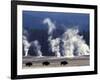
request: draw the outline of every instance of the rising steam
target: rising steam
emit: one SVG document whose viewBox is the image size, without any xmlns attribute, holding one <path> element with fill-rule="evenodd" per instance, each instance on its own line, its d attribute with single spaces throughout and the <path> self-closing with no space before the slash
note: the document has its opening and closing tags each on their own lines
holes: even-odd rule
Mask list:
<svg viewBox="0 0 100 80">
<path fill-rule="evenodd" d="M 52 36 L 53 32 L 56 28 L 55 24 L 52 22 L 50 18 L 45 18 L 47 19 L 44 19 L 43 23 L 46 24 L 48 24 L 48 36 L 49 34 L 48 39 L 51 51 L 55 53 L 55 56 L 60 57 L 60 51 L 59 53 L 60 49 L 59 45 L 60 41 L 60 38 L 53 39 Z"/>
<path fill-rule="evenodd" d="M 41 46 L 38 41 L 39 40 L 36 40 L 32 42 L 31 41 L 31 45 L 33 45 L 35 49 L 34 50 L 37 54 L 38 57 L 42 57 Z"/>
<path fill-rule="evenodd" d="M 52 22 L 50 18 L 45 18 L 47 19 L 44 19 L 43 23 L 46 24 L 48 24 L 48 34 L 51 35 L 53 34 L 53 32 L 56 28 L 55 24 Z"/>
<path fill-rule="evenodd" d="M 35 47 L 35 51 L 37 54 L 37 56 L 41 57 L 42 56 L 41 47 L 38 41 L 38 40 L 33 41 L 29 42 L 27 38 L 28 37 L 28 33 L 25 29 L 24 31 L 23 34 L 24 32 L 23 37 L 23 42 L 24 48 L 25 56 L 28 56 L 28 53 L 30 46 L 34 45 L 32 46 Z"/>
<path fill-rule="evenodd" d="M 63 54 L 63 56 L 70 57 L 78 56 L 85 55 L 89 55 L 89 47 L 88 46 L 83 39 L 83 38 L 84 37 L 79 35 L 79 30 L 77 28 L 73 28 L 67 29 L 66 30 L 63 34 L 63 35 L 58 38 L 53 39 L 53 35 L 52 37 L 53 32 L 56 28 L 55 24 L 52 22 L 50 18 L 45 18 L 47 19 L 44 19 L 43 23 L 46 24 L 48 24 L 48 36 L 49 34 L 48 40 L 50 44 L 49 43 L 51 50 L 51 51 L 55 53 L 55 56 L 60 57 L 62 52 Z"/>
<path fill-rule="evenodd" d="M 25 56 L 29 56 L 28 55 L 29 48 L 31 44 L 29 43 L 27 38 L 28 34 L 28 33 L 25 29 L 23 32 L 23 42 L 24 48 Z"/>
<path fill-rule="evenodd" d="M 76 55 L 77 56 L 85 55 L 89 55 L 89 47 L 88 46 L 83 39 L 83 36 L 81 36 L 77 33 L 79 33 L 78 29 L 72 28 L 71 29 L 67 29 L 64 33 L 62 39 L 62 40 L 64 44 L 63 46 L 64 50 L 63 52 L 65 53 L 65 56 L 70 57 L 72 57 Z"/>
<path fill-rule="evenodd" d="M 48 40 L 49 44 L 48 44 L 51 51 L 52 52 L 54 53 L 56 57 L 61 57 L 61 53 L 63 57 L 64 56 L 69 57 L 79 56 L 86 55 L 90 55 L 90 53 L 89 46 L 88 46 L 83 38 L 84 37 L 79 35 L 79 31 L 78 28 L 67 28 L 63 34 L 59 37 L 55 38 L 53 38 L 53 33 L 55 29 L 56 31 L 56 26 L 53 21 L 49 18 L 45 18 L 43 21 L 43 24 L 47 24 L 48 26 Z M 29 56 L 28 55 L 29 48 L 32 44 L 35 49 L 34 50 L 37 54 L 37 56 L 41 57 L 42 55 L 41 46 L 38 40 L 32 41 L 33 42 L 28 42 L 28 41 L 27 37 L 28 33 L 25 29 L 24 31 L 23 38 L 23 42 L 25 54 L 25 56 Z"/>
</svg>

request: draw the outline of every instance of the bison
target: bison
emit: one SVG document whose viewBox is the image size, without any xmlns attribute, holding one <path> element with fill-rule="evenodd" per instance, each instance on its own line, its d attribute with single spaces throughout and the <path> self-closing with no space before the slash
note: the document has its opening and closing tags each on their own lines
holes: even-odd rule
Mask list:
<svg viewBox="0 0 100 80">
<path fill-rule="evenodd" d="M 27 66 L 29 67 L 32 66 L 32 62 L 27 62 L 26 65 Z"/>
<path fill-rule="evenodd" d="M 65 65 L 69 63 L 67 61 L 63 61 L 62 60 L 61 65 Z"/>
<path fill-rule="evenodd" d="M 46 66 L 50 65 L 50 62 L 46 61 L 42 63 L 42 64 Z"/>
</svg>

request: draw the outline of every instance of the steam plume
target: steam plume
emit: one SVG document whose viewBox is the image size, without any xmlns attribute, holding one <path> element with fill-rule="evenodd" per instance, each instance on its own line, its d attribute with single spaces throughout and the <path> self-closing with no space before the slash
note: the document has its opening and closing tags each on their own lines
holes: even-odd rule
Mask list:
<svg viewBox="0 0 100 80">
<path fill-rule="evenodd" d="M 77 33 L 79 32 L 78 29 L 72 28 L 70 29 L 68 29 L 64 32 L 62 40 L 64 44 L 63 46 L 64 50 L 63 52 L 65 53 L 65 56 L 70 57 L 72 57 L 76 55 L 78 56 L 85 55 L 89 55 L 89 47 L 88 46 L 83 39 L 83 36 L 81 36 Z"/>
<path fill-rule="evenodd" d="M 55 55 L 55 56 L 60 57 L 61 56 L 60 53 L 60 47 L 59 46 L 60 42 L 60 38 L 55 38 L 57 39 L 51 39 L 50 42 L 50 46 L 53 53 L 54 51 Z"/>
<path fill-rule="evenodd" d="M 49 34 L 48 39 L 51 51 L 55 53 L 55 56 L 60 57 L 62 52 L 63 56 L 71 57 L 85 55 L 89 55 L 89 47 L 88 46 L 83 39 L 83 36 L 81 36 L 77 33 L 79 33 L 79 30 L 76 28 L 72 28 L 66 29 L 66 30 L 63 34 L 63 35 L 57 38 L 53 39 L 53 32 L 56 28 L 55 24 L 52 22 L 50 18 L 45 18 L 47 19 L 44 19 L 43 23 L 46 24 L 48 24 L 48 36 Z M 61 44 L 62 41 L 63 44 Z"/>
<path fill-rule="evenodd" d="M 29 33 L 25 30 L 24 29 L 23 36 L 23 42 L 24 48 L 25 56 L 29 56 L 28 55 L 29 48 L 31 44 L 29 43 L 27 38 L 28 34 Z"/>
<path fill-rule="evenodd" d="M 36 48 L 34 49 L 37 54 L 37 56 L 41 57 L 42 56 L 41 47 L 38 41 L 38 40 L 33 41 L 29 42 L 27 38 L 28 36 L 28 32 L 25 30 L 24 29 L 23 36 L 23 42 L 24 48 L 25 56 L 28 56 L 28 52 L 30 47 L 31 46 Z"/>
<path fill-rule="evenodd" d="M 51 51 L 55 53 L 55 56 L 60 57 L 60 51 L 59 53 L 60 49 L 59 45 L 60 41 L 60 38 L 53 39 L 52 36 L 53 32 L 56 28 L 55 24 L 52 22 L 50 18 L 45 18 L 47 19 L 44 19 L 43 23 L 46 24 L 48 24 L 48 35 L 49 35 L 48 39 L 50 46 Z"/>
<path fill-rule="evenodd" d="M 55 24 L 52 22 L 50 18 L 45 18 L 47 19 L 44 19 L 43 23 L 46 24 L 48 24 L 48 34 L 51 35 L 52 35 L 53 32 L 56 28 Z"/>
<path fill-rule="evenodd" d="M 31 42 L 31 46 L 32 45 L 36 48 L 34 49 L 37 54 L 38 57 L 42 57 L 41 47 L 38 41 L 39 40 L 34 40 L 36 41 Z"/>
<path fill-rule="evenodd" d="M 50 18 L 45 18 L 43 21 L 43 23 L 48 25 L 48 39 L 50 50 L 56 55 L 54 56 L 60 57 L 62 53 L 64 55 L 62 56 L 70 57 L 79 56 L 86 55 L 90 55 L 89 46 L 88 46 L 83 38 L 84 37 L 79 35 L 79 31 L 78 28 L 67 28 L 63 34 L 59 37 L 55 38 L 53 38 L 53 33 L 55 29 L 56 31 L 56 27 L 54 23 Z M 29 43 L 27 38 L 28 34 L 29 33 L 25 30 L 24 29 L 23 40 L 24 49 L 25 53 L 25 56 L 29 56 L 28 55 L 29 48 L 32 44 L 35 49 L 34 51 L 38 54 L 36 55 L 40 57 L 42 56 L 41 45 L 40 45 L 38 40 L 33 41 Z"/>
</svg>

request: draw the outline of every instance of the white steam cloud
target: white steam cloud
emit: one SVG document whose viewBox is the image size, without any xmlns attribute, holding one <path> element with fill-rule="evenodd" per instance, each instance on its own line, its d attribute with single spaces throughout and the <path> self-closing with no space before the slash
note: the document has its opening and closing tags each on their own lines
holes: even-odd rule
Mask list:
<svg viewBox="0 0 100 80">
<path fill-rule="evenodd" d="M 60 38 L 52 39 L 52 36 L 53 32 L 56 28 L 55 24 L 52 22 L 50 18 L 45 18 L 43 21 L 44 24 L 48 24 L 48 36 L 49 34 L 48 40 L 50 44 L 49 43 L 51 51 L 55 53 L 55 56 L 60 57 L 60 49 L 59 45 L 60 41 Z"/>
<path fill-rule="evenodd" d="M 35 49 L 35 51 L 37 54 L 37 56 L 41 57 L 42 56 L 41 47 L 38 41 L 39 40 L 37 40 L 30 42 L 29 42 L 27 38 L 28 32 L 25 30 L 24 29 L 23 42 L 24 48 L 25 56 L 28 56 L 28 52 L 31 45 L 34 45 Z"/>
<path fill-rule="evenodd" d="M 90 55 L 90 52 L 89 47 L 86 43 L 83 38 L 84 37 L 79 35 L 79 31 L 78 28 L 72 28 L 66 29 L 66 30 L 60 37 L 54 38 L 53 37 L 53 33 L 55 29 L 56 31 L 56 26 L 53 21 L 49 18 L 45 18 L 43 21 L 43 24 L 47 24 L 48 26 L 48 39 L 50 50 L 54 53 L 56 57 L 61 57 L 61 53 L 64 55 L 62 56 L 69 57 L 79 56 L 86 55 Z M 25 54 L 25 56 L 28 56 L 28 52 L 31 45 L 33 45 L 34 49 L 35 47 L 34 51 L 38 54 L 36 55 L 40 57 L 42 56 L 41 46 L 38 40 L 35 40 L 31 42 L 30 41 L 29 43 L 27 38 L 28 32 L 25 30 L 24 29 L 23 42 Z"/>
<path fill-rule="evenodd" d="M 69 57 L 80 56 L 85 55 L 89 55 L 90 54 L 89 50 L 89 46 L 87 45 L 83 39 L 83 36 L 81 36 L 77 33 L 79 33 L 79 30 L 75 28 L 71 28 L 66 30 L 61 37 L 53 39 L 53 35 L 52 37 L 53 32 L 56 28 L 55 24 L 52 22 L 50 18 L 45 18 L 47 19 L 44 19 L 43 23 L 46 24 L 48 24 L 48 35 L 49 35 L 48 39 L 51 51 L 55 53 L 55 56 L 60 57 L 61 56 L 61 52 L 63 52 L 63 56 Z M 59 44 L 62 42 L 64 44 Z M 61 48 L 62 46 L 62 50 Z"/>
<path fill-rule="evenodd" d="M 89 55 L 89 47 L 88 46 L 83 39 L 83 36 L 81 36 L 77 33 L 79 32 L 78 29 L 72 28 L 71 29 L 67 29 L 64 33 L 62 39 L 62 40 L 64 44 L 63 46 L 64 50 L 63 52 L 65 53 L 65 56 L 69 57 L 73 57 L 75 55 L 79 56 L 84 55 Z"/>
<path fill-rule="evenodd" d="M 35 48 L 35 52 L 36 52 L 38 57 L 42 57 L 41 46 L 38 41 L 39 40 L 36 40 L 32 42 L 32 46 L 33 44 Z"/>
<path fill-rule="evenodd" d="M 52 22 L 50 18 L 47 18 L 43 20 L 44 25 L 45 24 L 48 24 L 48 34 L 51 35 L 53 34 L 53 32 L 56 28 L 55 24 Z"/>
<path fill-rule="evenodd" d="M 25 30 L 24 29 L 23 41 L 24 48 L 25 56 L 29 56 L 28 55 L 29 48 L 31 44 L 29 43 L 27 38 L 28 32 Z"/>
<path fill-rule="evenodd" d="M 53 53 L 54 51 L 55 55 L 55 56 L 60 57 L 61 56 L 60 53 L 60 45 L 59 47 L 60 42 L 60 38 L 55 38 L 57 39 L 51 39 L 50 42 L 50 46 Z"/>
</svg>

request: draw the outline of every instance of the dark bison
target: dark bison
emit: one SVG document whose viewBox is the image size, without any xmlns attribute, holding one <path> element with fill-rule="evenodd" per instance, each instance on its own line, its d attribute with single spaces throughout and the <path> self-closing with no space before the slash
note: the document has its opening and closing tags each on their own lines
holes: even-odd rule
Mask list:
<svg viewBox="0 0 100 80">
<path fill-rule="evenodd" d="M 32 66 L 32 62 L 27 62 L 26 65 L 27 66 L 29 67 Z"/>
<path fill-rule="evenodd" d="M 42 63 L 42 64 L 46 66 L 50 65 L 50 62 L 46 61 Z"/>
<path fill-rule="evenodd" d="M 61 65 L 65 65 L 69 63 L 67 61 L 63 61 L 62 60 Z"/>
</svg>

